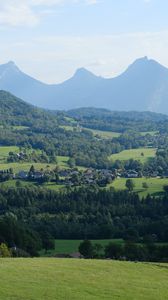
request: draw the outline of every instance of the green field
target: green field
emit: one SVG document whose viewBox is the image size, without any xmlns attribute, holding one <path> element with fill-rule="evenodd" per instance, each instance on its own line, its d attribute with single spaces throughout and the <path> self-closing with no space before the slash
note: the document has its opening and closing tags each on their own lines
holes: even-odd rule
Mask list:
<svg viewBox="0 0 168 300">
<path fill-rule="evenodd" d="M 168 185 L 168 178 L 134 178 L 136 179 L 132 179 L 135 185 L 134 190 L 136 192 L 138 192 L 141 197 L 145 196 L 148 194 L 154 195 L 158 195 L 163 192 L 163 187 L 164 185 Z M 109 185 L 108 186 L 108 187 L 112 186 L 113 187 L 117 190 L 121 190 L 126 189 L 125 184 L 127 179 L 125 178 L 118 178 Z M 142 183 L 143 183 L 146 182 L 148 186 L 148 188 L 146 189 L 142 188 Z"/>
<path fill-rule="evenodd" d="M 30 182 L 32 181 L 20 180 L 19 178 L 19 180 L 10 180 L 0 183 L 0 187 L 9 187 L 7 188 L 16 187 L 17 186 L 17 182 L 19 181 L 20 185 L 19 187 L 31 187 L 35 186 L 38 187 L 36 186 L 43 188 L 52 189 L 50 190 L 58 191 L 66 187 L 63 185 L 59 185 L 52 182 L 44 183 L 39 185 L 38 182 L 34 181 Z"/>
<path fill-rule="evenodd" d="M 18 180 L 7 180 L 9 181 L 2 182 L 0 183 L 0 187 L 11 187 L 9 188 L 13 187 L 16 187 L 16 183 Z M 26 181 L 24 180 L 19 180 L 20 184 L 21 187 L 26 187 L 35 185 L 35 183 Z"/>
<path fill-rule="evenodd" d="M 73 131 L 76 127 L 68 125 L 61 125 L 63 126 L 59 126 L 59 127 L 64 129 L 68 131 Z"/>
<path fill-rule="evenodd" d="M 36 170 L 45 169 L 43 170 L 50 169 L 54 169 L 56 166 L 56 164 L 39 163 L 29 162 L 31 163 L 21 163 L 15 162 L 17 163 L 0 163 L 0 169 L 5 170 L 11 168 L 13 168 L 14 172 L 17 172 L 21 170 L 28 171 L 29 171 L 31 166 L 33 165 L 34 166 Z M 60 165 L 62 165 L 61 163 Z M 64 163 L 63 164 L 64 166 Z"/>
<path fill-rule="evenodd" d="M 70 254 L 76 252 L 78 252 L 78 248 L 82 240 L 55 240 L 55 250 L 51 250 L 47 252 L 47 255 L 44 251 L 40 253 L 43 257 L 43 255 L 48 256 L 56 254 Z M 102 245 L 104 248 L 109 242 L 122 243 L 123 243 L 123 240 L 121 239 L 106 239 L 102 240 L 91 240 L 92 243 L 95 244 L 97 243 Z"/>
<path fill-rule="evenodd" d="M 138 160 L 144 163 L 150 159 L 151 158 L 155 157 L 156 151 L 156 149 L 154 148 L 138 148 L 140 149 L 135 149 L 125 150 L 121 152 L 116 154 L 113 154 L 108 158 L 112 161 L 119 160 L 123 161 L 131 159 Z"/>
<path fill-rule="evenodd" d="M 29 129 L 29 127 L 25 126 L 12 126 L 12 129 L 15 130 L 21 131 Z"/>
<path fill-rule="evenodd" d="M 23 162 L 7 163 L 6 160 L 8 156 L 9 152 L 19 152 L 19 147 L 15 146 L 7 146 L 5 147 L 0 147 L 0 169 L 4 170 L 6 169 L 13 168 L 14 172 L 18 172 L 20 170 L 28 171 L 32 165 L 33 164 L 36 170 L 45 169 L 51 169 L 55 168 L 56 164 L 39 163 L 29 162 Z M 62 168 L 66 168 L 68 167 L 67 162 L 69 158 L 68 156 L 57 156 L 57 165 Z M 38 153 L 41 153 L 41 150 L 32 150 L 35 151 Z"/>
<path fill-rule="evenodd" d="M 117 132 L 107 131 L 97 130 L 88 128 L 84 128 L 92 132 L 94 136 L 96 136 L 103 139 L 111 139 L 113 138 L 121 136 L 119 135 L 121 134 Z"/>
<path fill-rule="evenodd" d="M 156 131 L 149 131 L 147 132 L 140 132 L 142 136 L 144 136 L 148 134 L 151 134 L 149 135 L 154 136 L 158 134 L 160 132 Z"/>
<path fill-rule="evenodd" d="M 139 263 L 102 260 L 93 260 L 42 258 L 34 259 L 0 259 L 0 282 L 1 300 L 101 300 L 105 299 L 120 300 L 164 300 L 168 299 L 168 289 L 167 285 L 168 277 L 168 264 Z"/>
<path fill-rule="evenodd" d="M 17 172 L 21 170 L 28 171 L 33 164 L 36 170 L 45 169 L 53 169 L 57 166 L 56 165 L 60 167 L 62 169 L 69 168 L 68 164 L 67 163 L 69 159 L 69 157 L 67 156 L 57 156 L 57 164 L 49 163 L 43 163 L 27 162 L 23 162 L 9 163 L 8 164 L 6 160 L 10 151 L 18 153 L 19 151 L 19 147 L 15 146 L 8 146 L 4 147 L 0 147 L 0 170 L 5 170 L 11 168 L 13 168 L 14 172 Z M 36 151 L 37 155 L 41 153 L 41 150 L 35 149 L 37 150 L 31 149 L 30 151 Z M 84 170 L 87 168 L 80 166 L 75 166 L 80 170 Z M 27 149 L 27 153 L 29 153 L 29 149 L 28 151 Z"/>
<path fill-rule="evenodd" d="M 117 132 L 107 131 L 98 130 L 87 128 L 84 127 L 83 129 L 91 131 L 95 137 L 98 137 L 102 139 L 111 139 L 115 137 L 119 137 L 120 135 L 121 134 Z M 60 127 L 68 131 L 72 131 L 78 128 L 75 126 L 76 127 L 72 126 L 67 126 L 64 125 L 60 126 Z"/>
<path fill-rule="evenodd" d="M 70 117 L 66 117 L 68 116 L 64 117 L 66 121 L 71 122 L 69 123 L 76 124 L 77 122 L 77 121 Z"/>
<path fill-rule="evenodd" d="M 19 152 L 19 147 L 15 146 L 5 146 L 3 147 L 4 146 L 0 147 L 0 161 L 5 161 L 8 156 L 9 152 Z"/>
</svg>

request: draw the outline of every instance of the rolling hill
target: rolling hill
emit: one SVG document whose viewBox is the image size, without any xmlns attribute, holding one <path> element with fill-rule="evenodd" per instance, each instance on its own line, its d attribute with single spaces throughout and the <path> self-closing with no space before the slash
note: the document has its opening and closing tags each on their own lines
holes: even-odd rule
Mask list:
<svg viewBox="0 0 168 300">
<path fill-rule="evenodd" d="M 167 264 L 151 264 L 109 261 L 93 260 L 56 259 L 27 259 L 2 259 L 0 272 L 1 278 L 0 286 L 1 290 L 1 300 L 11 299 L 36 300 L 52 300 L 50 299 L 60 300 L 64 299 L 75 300 L 111 299 L 116 300 L 160 300 L 167 299 L 168 295 L 167 286 L 168 268 Z"/>
<path fill-rule="evenodd" d="M 103 107 L 112 110 L 130 110 L 145 111 L 147 110 L 164 113 L 168 113 L 168 69 L 155 61 L 144 57 L 137 60 L 132 64 L 120 75 L 114 78 L 106 79 L 95 75 L 89 71 L 83 68 L 77 70 L 72 78 L 60 84 L 53 84 L 51 85 L 43 83 L 29 76 L 21 71 L 13 62 L 9 62 L 0 66 L 0 89 L 6 90 L 23 99 L 35 105 L 50 109 L 69 109 L 92 106 L 95 107 Z"/>
</svg>

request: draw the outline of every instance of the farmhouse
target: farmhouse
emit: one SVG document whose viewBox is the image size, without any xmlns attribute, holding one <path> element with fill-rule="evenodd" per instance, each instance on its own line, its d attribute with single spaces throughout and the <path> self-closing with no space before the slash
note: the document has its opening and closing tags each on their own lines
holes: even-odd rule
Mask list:
<svg viewBox="0 0 168 300">
<path fill-rule="evenodd" d="M 21 179 L 27 179 L 28 175 L 28 172 L 26 172 L 22 170 L 20 171 L 19 172 L 17 177 Z"/>
<path fill-rule="evenodd" d="M 130 170 L 126 173 L 126 177 L 129 178 L 138 178 L 138 172 L 134 170 Z"/>
</svg>

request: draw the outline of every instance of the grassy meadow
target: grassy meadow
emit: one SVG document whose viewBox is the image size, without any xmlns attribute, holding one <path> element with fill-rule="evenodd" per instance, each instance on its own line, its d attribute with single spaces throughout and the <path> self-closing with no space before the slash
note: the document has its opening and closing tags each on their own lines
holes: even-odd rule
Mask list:
<svg viewBox="0 0 168 300">
<path fill-rule="evenodd" d="M 6 160 L 8 156 L 9 152 L 19 152 L 19 147 L 15 146 L 4 146 L 0 147 L 0 163 L 6 161 Z"/>
<path fill-rule="evenodd" d="M 137 149 L 133 149 L 121 151 L 122 152 L 115 154 L 113 154 L 108 158 L 112 161 L 119 160 L 123 161 L 131 159 L 138 160 L 144 163 L 150 159 L 151 158 L 155 157 L 156 151 L 156 149 L 154 148 L 139 148 Z"/>
<path fill-rule="evenodd" d="M 113 138 L 121 136 L 119 135 L 121 134 L 117 132 L 107 131 L 97 130 L 88 128 L 84 128 L 92 132 L 94 136 L 98 136 L 99 138 L 106 139 L 111 139 Z"/>
<path fill-rule="evenodd" d="M 116 132 L 108 131 L 98 130 L 87 128 L 83 128 L 90 131 L 91 131 L 95 137 L 98 137 L 102 139 L 111 139 L 115 137 L 119 137 L 120 135 L 120 133 Z M 68 131 L 72 131 L 76 129 L 77 127 L 72 126 L 68 126 L 62 125 L 64 126 L 59 126 L 62 128 Z"/>
<path fill-rule="evenodd" d="M 144 135 L 151 134 L 149 135 L 154 136 L 158 134 L 160 132 L 156 131 L 147 131 L 145 132 L 140 132 L 142 136 L 146 136 Z"/>
<path fill-rule="evenodd" d="M 142 177 L 144 178 L 138 178 L 132 179 L 135 185 L 134 190 L 134 192 L 138 192 L 141 197 L 145 196 L 148 194 L 154 195 L 158 195 L 162 193 L 164 185 L 168 185 L 168 178 L 148 178 Z M 107 186 L 109 187 L 113 187 L 117 190 L 122 190 L 127 188 L 125 186 L 127 178 L 118 178 L 109 185 Z M 142 186 L 142 185 L 145 181 L 146 184 L 147 182 L 148 188 L 144 189 Z"/>
<path fill-rule="evenodd" d="M 62 128 L 67 131 L 73 131 L 76 127 L 68 125 L 63 125 L 58 127 Z"/>
<path fill-rule="evenodd" d="M 168 299 L 168 289 L 167 285 L 168 275 L 168 264 L 163 264 L 141 263 L 112 261 L 110 260 L 90 260 L 66 259 L 44 258 L 34 258 L 32 259 L 0 259 L 0 282 L 1 300 L 89 300 L 101 300 L 105 299 L 122 300 L 164 300 Z"/>
<path fill-rule="evenodd" d="M 21 170 L 28 171 L 32 165 L 33 164 L 36 170 L 45 169 L 54 169 L 56 165 L 56 164 L 50 163 L 49 164 L 45 163 L 26 162 L 21 162 L 7 163 L 6 159 L 7 159 L 9 152 L 14 152 L 18 153 L 19 151 L 19 147 L 15 146 L 7 146 L 5 147 L 1 146 L 0 149 L 0 169 L 4 170 L 6 169 L 13 168 L 14 172 L 17 172 Z M 68 156 L 57 156 L 57 164 L 60 168 L 66 168 L 68 167 L 67 162 L 69 158 Z M 37 152 L 37 153 L 41 153 L 41 151 L 39 150 L 33 150 Z"/>
<path fill-rule="evenodd" d="M 37 162 L 39 163 L 31 162 L 26 162 L 22 161 L 20 162 L 8 163 L 7 160 L 8 155 L 10 151 L 13 152 L 18 153 L 19 151 L 19 147 L 13 146 L 7 146 L 5 147 L 1 146 L 0 149 L 0 170 L 5 170 L 11 168 L 17 173 L 17 172 L 21 170 L 28 171 L 33 164 L 36 170 L 44 169 L 43 170 L 49 169 L 51 170 L 55 168 L 57 166 L 56 165 L 60 167 L 60 169 L 64 169 L 69 168 L 68 164 L 67 163 L 69 159 L 69 156 L 57 156 L 57 163 L 43 163 Z M 38 153 L 36 154 L 41 154 L 41 150 L 36 149 L 38 150 L 31 149 L 30 151 L 34 151 Z M 84 170 L 87 168 L 80 166 L 75 166 L 80 170 Z M 26 151 L 29 152 L 29 150 Z"/>
</svg>

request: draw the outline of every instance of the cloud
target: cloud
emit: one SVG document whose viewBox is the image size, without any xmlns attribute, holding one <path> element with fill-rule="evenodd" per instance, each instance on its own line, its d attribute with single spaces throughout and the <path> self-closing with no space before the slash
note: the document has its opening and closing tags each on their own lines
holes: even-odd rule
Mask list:
<svg viewBox="0 0 168 300">
<path fill-rule="evenodd" d="M 1 0 L 0 2 L 0 24 L 5 25 L 15 26 L 22 25 L 28 25 L 33 26 L 37 24 L 38 23 L 38 19 L 31 9 L 26 3 L 19 1 L 8 1 L 1 3 Z"/>
<path fill-rule="evenodd" d="M 97 0 L 9 0 L 3 1 L 5 0 L 0 0 L 0 24 L 2 25 L 13 26 L 34 26 L 38 24 L 41 20 L 41 16 L 45 15 L 46 9 L 47 8 L 55 7 L 60 5 L 73 4 L 78 4 L 80 3 L 92 5 L 97 3 Z M 52 14 L 52 10 L 48 10 L 48 14 L 50 11 Z"/>
</svg>

